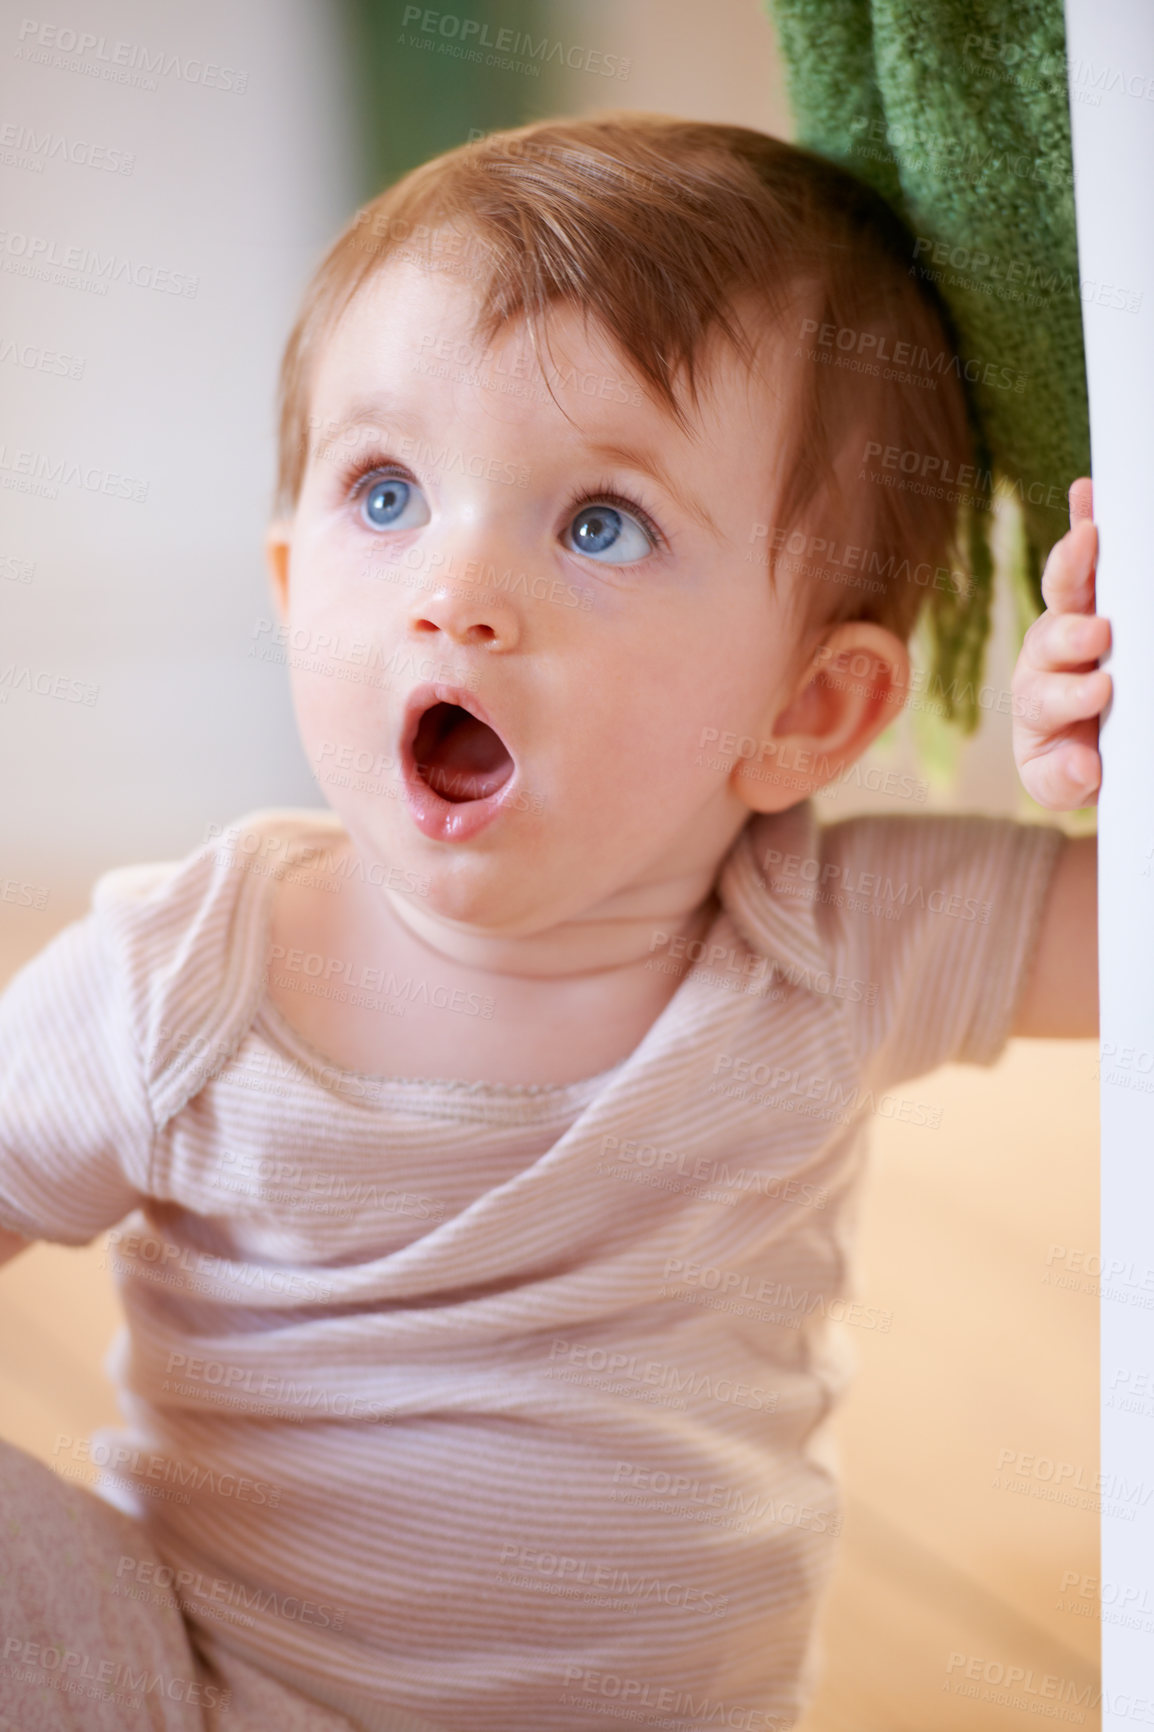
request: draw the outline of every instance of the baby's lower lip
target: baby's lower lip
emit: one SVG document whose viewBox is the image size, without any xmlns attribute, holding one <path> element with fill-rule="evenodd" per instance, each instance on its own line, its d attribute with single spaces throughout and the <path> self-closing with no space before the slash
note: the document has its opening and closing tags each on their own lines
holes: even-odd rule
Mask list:
<svg viewBox="0 0 1154 1732">
<path fill-rule="evenodd" d="M 511 800 L 517 778 L 517 771 L 495 792 L 481 799 L 447 800 L 422 778 L 415 763 L 410 761 L 405 767 L 404 786 L 406 804 L 415 824 L 422 834 L 435 841 L 460 842 L 470 840 L 493 821 Z"/>
</svg>

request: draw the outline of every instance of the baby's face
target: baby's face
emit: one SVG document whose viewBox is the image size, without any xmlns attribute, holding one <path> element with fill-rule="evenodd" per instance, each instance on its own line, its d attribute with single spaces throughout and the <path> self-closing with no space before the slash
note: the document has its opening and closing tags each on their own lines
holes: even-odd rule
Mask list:
<svg viewBox="0 0 1154 1732">
<path fill-rule="evenodd" d="M 486 354 L 468 336 L 475 298 L 465 280 L 396 261 L 360 292 L 319 358 L 310 409 L 315 435 L 298 508 L 272 558 L 286 602 L 294 701 L 304 745 L 325 796 L 365 856 L 428 881 L 422 911 L 482 931 L 517 937 L 608 907 L 626 912 L 667 885 L 708 884 L 749 812 L 708 743 L 729 732 L 766 739 L 791 693 L 797 637 L 761 563 L 748 557 L 754 524 L 764 523 L 780 428 L 773 393 L 727 352 L 720 354 L 690 436 L 643 393 L 614 347 L 567 307 L 549 319 L 548 395 L 523 321 L 504 328 Z"/>
</svg>

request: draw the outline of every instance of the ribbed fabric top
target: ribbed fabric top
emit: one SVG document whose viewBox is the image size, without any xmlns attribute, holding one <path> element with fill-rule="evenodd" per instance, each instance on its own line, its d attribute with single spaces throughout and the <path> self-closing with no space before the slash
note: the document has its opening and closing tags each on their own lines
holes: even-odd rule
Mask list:
<svg viewBox="0 0 1154 1732">
<path fill-rule="evenodd" d="M 1007 1040 L 1061 831 L 978 816 L 872 817 L 821 827 L 809 804 L 748 822 L 722 866 L 707 946 L 635 1050 L 613 1070 L 568 1086 L 528 1086 L 365 1076 L 328 1064 L 265 999 L 268 915 L 277 876 L 311 871 L 342 833 L 331 813 L 256 811 L 182 861 L 119 869 L 98 880 L 91 913 L 59 934 L 0 997 L 0 1223 L 30 1236 L 81 1245 L 107 1228 L 127 1321 L 110 1359 L 127 1425 L 92 1440 L 105 1496 L 138 1514 L 183 1580 L 182 1607 L 204 1641 L 235 1648 L 373 1727 L 376 1703 L 453 1732 L 542 1732 L 604 1725 L 606 1712 L 672 1728 L 791 1725 L 805 1703 L 810 1630 L 841 1522 L 825 1423 L 848 1364 L 841 1344 L 854 1194 L 871 1113 L 934 1126 L 933 1111 L 897 1086 L 951 1059 L 991 1064 Z"/>
</svg>

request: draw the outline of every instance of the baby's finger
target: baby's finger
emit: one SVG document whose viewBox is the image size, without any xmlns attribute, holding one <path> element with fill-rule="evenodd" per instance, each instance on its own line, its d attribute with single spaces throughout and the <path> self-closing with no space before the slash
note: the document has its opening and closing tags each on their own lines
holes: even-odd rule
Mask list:
<svg viewBox="0 0 1154 1732">
<path fill-rule="evenodd" d="M 1092 517 L 1092 483 L 1090 477 L 1082 477 L 1073 482 L 1068 492 L 1070 519 L 1072 528 L 1079 521 Z"/>
<path fill-rule="evenodd" d="M 1029 682 L 1020 682 L 1015 691 L 1025 735 L 1041 742 L 1052 738 L 1075 723 L 1098 716 L 1109 700 L 1112 688 L 1112 677 L 1103 669 L 1085 673 L 1050 673 Z"/>
<path fill-rule="evenodd" d="M 1050 810 L 1070 810 L 1095 803 L 1101 780 L 1101 762 L 1096 742 L 1096 723 L 1088 722 L 1078 725 L 1071 735 L 1052 743 L 1048 749 L 1020 763 L 1019 768 L 1023 784 L 1034 799 Z"/>
<path fill-rule="evenodd" d="M 1022 657 L 1026 665 L 1043 672 L 1066 671 L 1073 672 L 1088 671 L 1086 665 L 1098 661 L 1109 649 L 1111 638 L 1110 622 L 1102 615 L 1079 613 L 1058 613 L 1048 611 L 1032 622 L 1025 635 L 1022 646 Z"/>
<path fill-rule="evenodd" d="M 1055 544 L 1047 561 L 1042 580 L 1042 594 L 1047 607 L 1057 612 L 1091 612 L 1093 608 L 1095 563 L 1097 551 L 1097 531 L 1092 523 L 1084 518 Z"/>
</svg>

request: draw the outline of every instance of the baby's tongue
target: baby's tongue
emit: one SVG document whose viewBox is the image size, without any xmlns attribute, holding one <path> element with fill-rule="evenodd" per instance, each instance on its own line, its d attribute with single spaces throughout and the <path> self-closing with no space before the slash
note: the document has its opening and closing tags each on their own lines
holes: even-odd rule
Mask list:
<svg viewBox="0 0 1154 1732">
<path fill-rule="evenodd" d="M 513 760 L 500 737 L 487 725 L 457 705 L 437 704 L 423 716 L 414 743 L 414 753 L 418 767 L 426 783 L 449 802 L 461 802 L 486 798 L 503 786 L 513 771 Z"/>
</svg>

